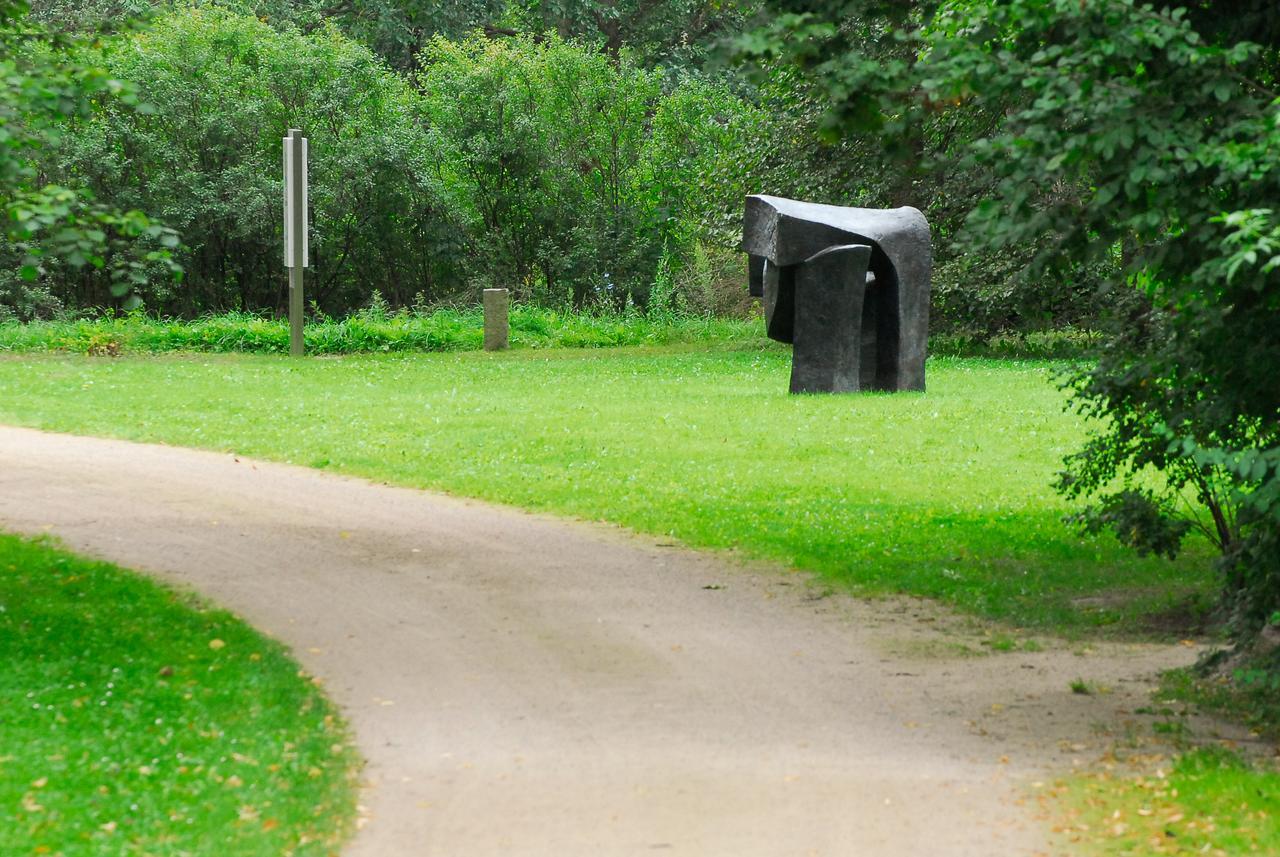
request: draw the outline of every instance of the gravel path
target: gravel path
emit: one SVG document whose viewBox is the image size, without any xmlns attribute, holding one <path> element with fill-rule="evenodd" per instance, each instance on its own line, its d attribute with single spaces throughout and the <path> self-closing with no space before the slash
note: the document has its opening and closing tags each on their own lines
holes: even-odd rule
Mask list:
<svg viewBox="0 0 1280 857">
<path fill-rule="evenodd" d="M 1050 850 L 1024 796 L 1033 779 L 1066 769 L 1094 750 L 1096 724 L 1116 722 L 1141 701 L 1153 670 L 1192 660 L 1184 647 L 1118 646 L 960 657 L 965 641 L 942 610 L 915 602 L 819 597 L 802 576 L 679 549 L 607 528 L 222 454 L 0 427 L 0 529 L 57 535 L 71 547 L 197 589 L 287 643 L 348 715 L 367 763 L 361 829 L 346 853 L 355 857 L 404 855 L 558 857 L 659 854 L 737 857 L 1033 854 Z M 1114 693 L 1072 695 L 1067 684 L 1076 677 L 1114 686 Z"/>
</svg>

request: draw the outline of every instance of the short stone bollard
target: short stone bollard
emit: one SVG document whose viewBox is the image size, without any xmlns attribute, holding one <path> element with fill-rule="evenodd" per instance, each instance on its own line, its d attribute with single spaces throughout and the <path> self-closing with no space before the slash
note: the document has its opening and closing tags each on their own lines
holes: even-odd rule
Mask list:
<svg viewBox="0 0 1280 857">
<path fill-rule="evenodd" d="M 484 331 L 483 348 L 487 351 L 505 350 L 509 345 L 509 291 L 505 289 L 485 289 L 483 293 L 484 319 Z"/>
</svg>

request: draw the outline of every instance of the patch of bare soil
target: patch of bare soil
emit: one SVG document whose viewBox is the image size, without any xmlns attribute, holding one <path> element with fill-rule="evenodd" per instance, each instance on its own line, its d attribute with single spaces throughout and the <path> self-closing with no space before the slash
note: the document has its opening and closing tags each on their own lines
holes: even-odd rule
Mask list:
<svg viewBox="0 0 1280 857">
<path fill-rule="evenodd" d="M 907 600 L 864 602 L 837 595 L 817 598 L 802 576 L 773 568 L 746 567 L 609 529 L 221 454 L 0 428 L 0 528 L 30 533 L 53 532 L 71 547 L 199 590 L 285 641 L 348 714 L 367 762 L 361 829 L 349 855 L 697 855 L 982 855 L 1048 854 L 1048 828 L 1035 814 L 1033 783 L 1098 758 L 1118 733 L 1146 728 L 1139 713 L 1157 671 L 1193 661 L 1196 649 L 1177 645 L 1047 644 L 1041 651 L 997 653 L 935 605 Z"/>
</svg>

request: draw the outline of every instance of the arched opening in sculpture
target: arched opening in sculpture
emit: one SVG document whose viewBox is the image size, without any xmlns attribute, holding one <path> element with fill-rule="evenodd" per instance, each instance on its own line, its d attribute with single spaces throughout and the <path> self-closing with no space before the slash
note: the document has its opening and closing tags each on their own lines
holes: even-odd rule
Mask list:
<svg viewBox="0 0 1280 857">
<path fill-rule="evenodd" d="M 900 330 L 897 313 L 899 284 L 897 274 L 884 252 L 873 242 L 869 242 L 873 249 L 862 305 L 860 332 L 859 388 L 863 390 L 898 390 L 897 368 L 899 364 Z"/>
</svg>

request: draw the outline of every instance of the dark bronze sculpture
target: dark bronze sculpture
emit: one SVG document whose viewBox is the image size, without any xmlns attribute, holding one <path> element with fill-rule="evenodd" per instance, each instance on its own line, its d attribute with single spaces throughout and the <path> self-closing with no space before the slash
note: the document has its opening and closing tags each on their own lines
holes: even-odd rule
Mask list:
<svg viewBox="0 0 1280 857">
<path fill-rule="evenodd" d="M 750 293 L 763 298 L 768 337 L 794 345 L 790 392 L 849 392 L 863 390 L 924 390 L 931 266 L 930 231 L 923 215 L 915 208 L 863 209 L 801 202 L 778 197 L 755 195 L 747 197 L 742 247 L 749 255 Z"/>
</svg>

